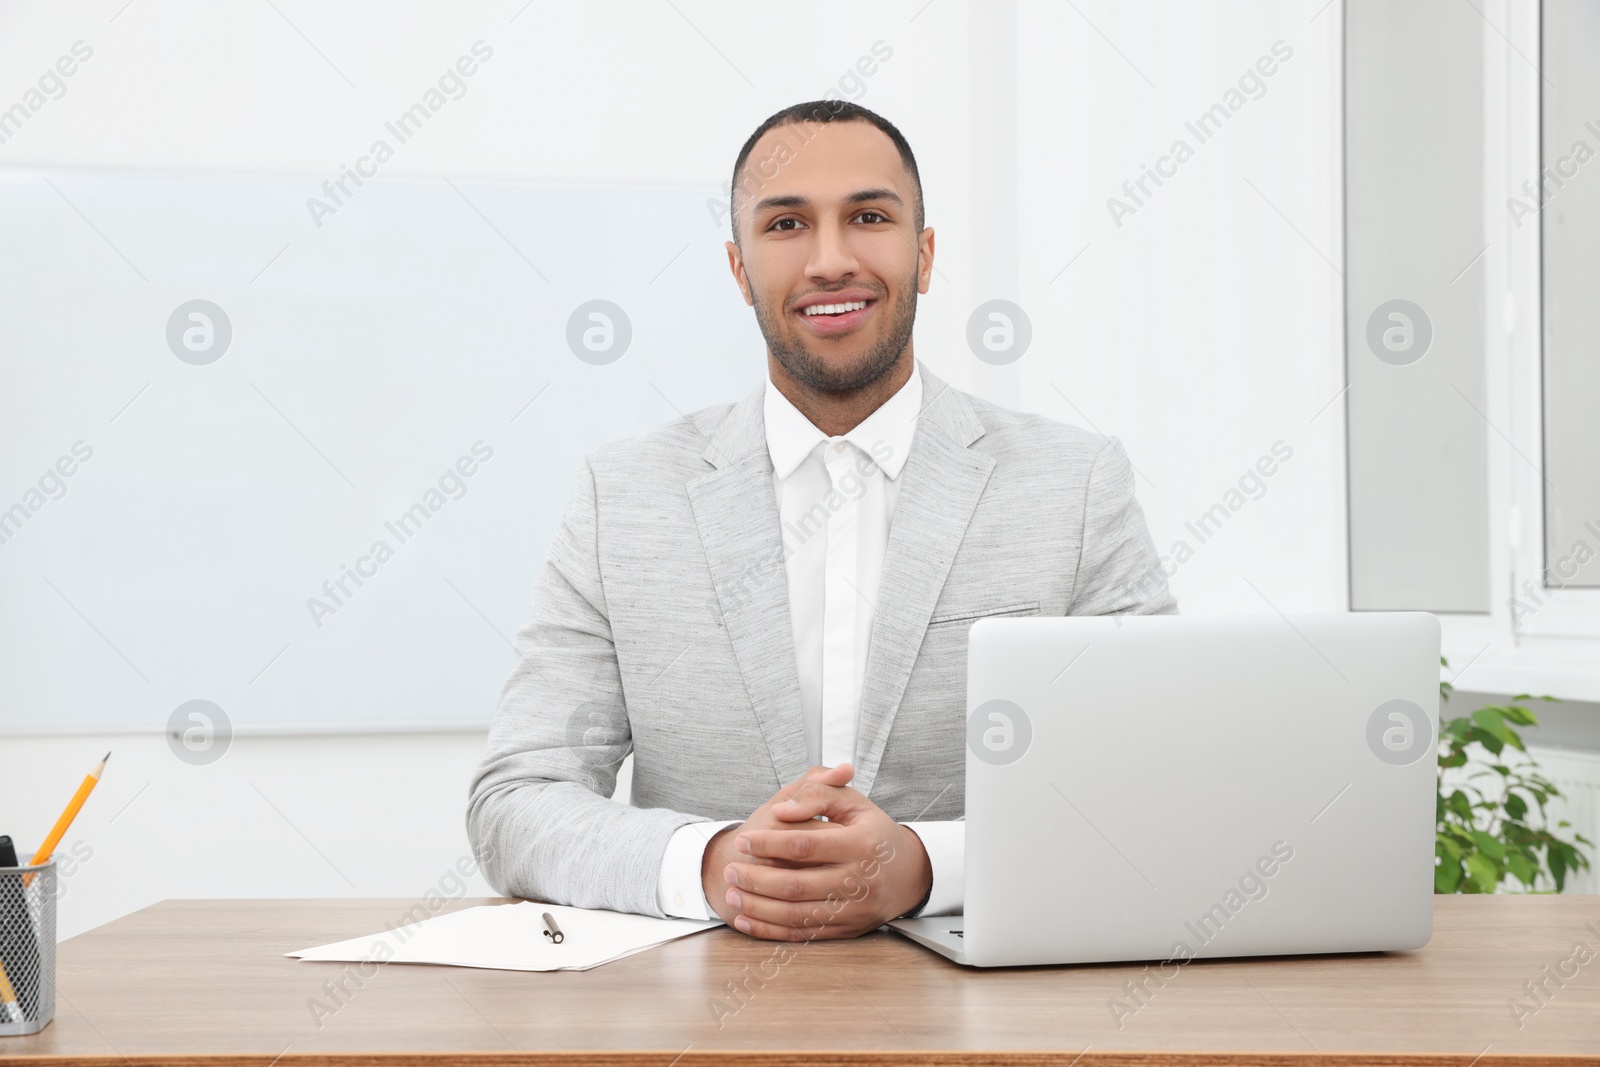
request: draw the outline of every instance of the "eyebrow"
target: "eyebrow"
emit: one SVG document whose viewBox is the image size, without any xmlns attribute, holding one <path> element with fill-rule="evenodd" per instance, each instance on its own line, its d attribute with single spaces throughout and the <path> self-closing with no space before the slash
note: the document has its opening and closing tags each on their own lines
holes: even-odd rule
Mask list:
<svg viewBox="0 0 1600 1067">
<path fill-rule="evenodd" d="M 813 205 L 807 197 L 791 194 L 764 198 L 756 203 L 752 211 L 753 216 L 758 216 L 767 210 L 780 209 L 807 208 Z M 904 207 L 904 200 L 893 190 L 885 187 L 857 191 L 846 197 L 844 202 L 848 205 L 877 201 L 889 201 Z"/>
</svg>

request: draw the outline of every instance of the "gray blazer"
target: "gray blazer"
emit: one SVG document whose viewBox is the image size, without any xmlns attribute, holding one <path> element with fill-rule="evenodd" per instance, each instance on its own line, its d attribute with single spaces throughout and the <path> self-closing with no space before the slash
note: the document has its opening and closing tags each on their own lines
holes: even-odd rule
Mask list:
<svg viewBox="0 0 1600 1067">
<path fill-rule="evenodd" d="M 502 690 L 486 753 L 471 783 L 466 827 L 487 879 L 505 895 L 660 916 L 655 890 L 666 842 L 680 825 L 711 819 L 742 819 L 808 768 L 780 528 L 759 389 L 737 404 L 707 408 L 593 452 L 579 466 L 573 494 L 534 592 L 532 618 L 515 636 L 520 658 Z M 974 619 L 997 615 L 1086 615 L 1176 612 L 1134 492 L 1133 472 L 1118 442 L 1039 416 L 1007 410 L 950 387 L 920 364 L 925 398 L 901 481 L 888 542 L 864 683 L 854 785 L 897 821 L 959 819 L 964 813 L 965 637 Z M 619 763 L 634 754 L 631 806 L 612 800 Z"/>
</svg>

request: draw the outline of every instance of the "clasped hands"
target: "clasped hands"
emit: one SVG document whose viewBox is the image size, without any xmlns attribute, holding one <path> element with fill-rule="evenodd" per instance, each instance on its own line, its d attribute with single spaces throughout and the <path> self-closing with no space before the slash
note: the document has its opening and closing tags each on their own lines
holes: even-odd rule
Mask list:
<svg viewBox="0 0 1600 1067">
<path fill-rule="evenodd" d="M 851 938 L 872 930 L 916 907 L 927 896 L 932 880 L 931 865 L 919 837 L 907 827 L 896 822 L 861 793 L 847 786 L 855 774 L 849 763 L 831 767 L 813 767 L 795 782 L 784 787 L 740 825 L 724 828 L 710 840 L 703 855 L 701 876 L 705 897 L 720 918 L 749 936 L 780 941 Z"/>
</svg>

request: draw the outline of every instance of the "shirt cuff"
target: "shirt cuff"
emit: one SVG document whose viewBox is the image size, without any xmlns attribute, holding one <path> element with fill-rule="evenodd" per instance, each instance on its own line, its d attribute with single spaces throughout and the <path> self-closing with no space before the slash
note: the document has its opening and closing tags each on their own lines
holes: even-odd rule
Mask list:
<svg viewBox="0 0 1600 1067">
<path fill-rule="evenodd" d="M 703 856 L 710 839 L 724 828 L 738 824 L 738 820 L 722 822 L 696 822 L 679 827 L 670 838 L 662 859 L 657 888 L 657 906 L 669 916 L 700 920 L 720 920 L 705 898 L 701 874 Z"/>
<path fill-rule="evenodd" d="M 903 824 L 917 834 L 929 859 L 932 875 L 932 885 L 929 897 L 919 916 L 949 915 L 962 913 L 964 904 L 964 821 L 928 821 Z"/>
</svg>

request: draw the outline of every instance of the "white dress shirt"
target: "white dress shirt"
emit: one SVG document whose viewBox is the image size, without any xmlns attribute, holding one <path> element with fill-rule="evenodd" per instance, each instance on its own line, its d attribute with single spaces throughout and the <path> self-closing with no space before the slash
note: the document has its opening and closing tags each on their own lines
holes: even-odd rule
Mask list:
<svg viewBox="0 0 1600 1067">
<path fill-rule="evenodd" d="M 840 437 L 827 437 L 768 380 L 764 403 L 765 434 L 772 465 L 782 535 L 801 704 L 810 764 L 856 763 L 856 747 L 867 656 L 891 519 L 899 488 L 898 478 L 908 456 L 922 402 L 922 381 L 914 363 L 909 381 L 859 425 Z M 709 838 L 734 822 L 693 823 L 676 830 L 664 854 L 658 884 L 658 905 L 669 915 L 698 919 L 716 918 L 702 890 L 701 863 Z M 962 910 L 964 823 L 959 821 L 908 822 L 922 841 L 933 871 L 932 893 L 921 915 L 953 914 Z"/>
</svg>

